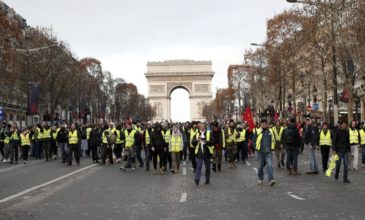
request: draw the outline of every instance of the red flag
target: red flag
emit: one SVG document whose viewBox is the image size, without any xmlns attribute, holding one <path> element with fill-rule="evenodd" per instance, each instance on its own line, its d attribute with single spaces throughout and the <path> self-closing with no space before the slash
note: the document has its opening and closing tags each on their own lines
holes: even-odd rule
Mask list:
<svg viewBox="0 0 365 220">
<path fill-rule="evenodd" d="M 254 121 L 252 115 L 252 113 L 250 107 L 247 107 L 243 115 L 243 120 L 246 121 L 249 127 L 249 130 L 252 131 L 255 127 Z"/>
</svg>

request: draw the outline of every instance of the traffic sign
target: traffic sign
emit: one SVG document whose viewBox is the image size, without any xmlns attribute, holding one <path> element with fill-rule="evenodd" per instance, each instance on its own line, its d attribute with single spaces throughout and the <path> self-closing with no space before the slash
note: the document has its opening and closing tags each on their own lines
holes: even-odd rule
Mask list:
<svg viewBox="0 0 365 220">
<path fill-rule="evenodd" d="M 313 109 L 315 110 L 319 110 L 319 103 L 313 103 Z"/>
</svg>

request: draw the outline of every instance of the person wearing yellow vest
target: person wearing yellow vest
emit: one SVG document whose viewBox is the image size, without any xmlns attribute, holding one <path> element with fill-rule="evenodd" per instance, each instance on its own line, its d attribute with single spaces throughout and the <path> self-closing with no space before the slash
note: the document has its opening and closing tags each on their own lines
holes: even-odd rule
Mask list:
<svg viewBox="0 0 365 220">
<path fill-rule="evenodd" d="M 226 127 L 225 133 L 226 147 L 228 155 L 228 162 L 230 163 L 230 167 L 228 168 L 236 168 L 235 162 L 237 154 L 237 133 L 235 124 L 233 120 L 232 119 L 229 123 L 229 127 L 227 129 Z"/>
<path fill-rule="evenodd" d="M 172 163 L 172 173 L 179 173 L 180 167 L 180 155 L 183 149 L 183 138 L 179 128 L 177 125 L 175 125 L 173 126 L 173 130 L 169 143 L 170 143 L 169 148 L 169 152 L 171 153 Z"/>
<path fill-rule="evenodd" d="M 166 143 L 166 145 L 164 149 L 166 159 L 169 164 L 169 170 L 172 171 L 172 159 L 171 154 L 168 149 L 169 149 L 170 142 L 171 138 L 171 131 L 168 126 L 168 124 L 169 123 L 166 122 L 162 123 L 162 131 L 161 131 L 163 136 Z M 167 163 L 164 170 L 166 173 L 167 169 Z"/>
<path fill-rule="evenodd" d="M 28 159 L 28 155 L 31 143 L 30 134 L 29 130 L 27 127 L 20 135 L 21 145 L 22 155 L 23 163 L 26 164 Z"/>
<path fill-rule="evenodd" d="M 261 184 L 264 179 L 264 173 L 263 168 L 264 170 L 265 165 L 267 165 L 268 173 L 268 177 L 269 185 L 274 187 L 275 183 L 273 172 L 272 159 L 272 153 L 275 149 L 275 138 L 273 132 L 268 128 L 268 124 L 267 119 L 262 119 L 261 122 L 261 129 L 258 129 L 256 138 L 253 141 L 254 144 L 257 152 L 258 162 L 259 160 L 258 173 L 258 184 Z"/>
<path fill-rule="evenodd" d="M 127 163 L 123 166 L 120 167 L 121 170 L 125 171 L 130 168 L 133 170 L 136 170 L 136 163 L 135 159 L 136 153 L 135 144 L 139 134 L 137 134 L 137 132 L 132 126 L 132 122 L 130 121 L 128 121 L 126 126 L 126 130 L 125 131 L 124 130 L 125 146 L 123 150 L 124 155 L 126 158 Z"/>
<path fill-rule="evenodd" d="M 49 160 L 51 156 L 51 143 L 52 139 L 51 134 L 51 129 L 48 123 L 44 122 L 43 126 L 42 143 L 44 144 L 42 144 L 44 151 L 45 161 L 49 161 Z"/>
<path fill-rule="evenodd" d="M 162 128 L 160 123 L 156 123 L 154 127 L 150 137 L 151 141 L 151 145 L 152 157 L 154 169 L 154 174 L 158 174 L 162 175 L 165 174 L 165 169 L 164 167 L 166 166 L 165 151 L 166 143 L 164 138 L 162 134 Z M 159 170 L 157 170 L 157 163 L 159 157 Z"/>
<path fill-rule="evenodd" d="M 7 123 L 3 122 L 3 125 L 0 131 L 0 151 L 2 158 L 2 162 L 4 162 L 5 154 L 4 148 L 4 144 L 5 134 L 4 133 L 6 128 L 6 124 Z"/>
<path fill-rule="evenodd" d="M 153 153 L 151 147 L 151 137 L 153 130 L 152 125 L 152 121 L 151 123 L 150 121 L 146 123 L 146 128 L 143 134 L 144 145 L 146 157 L 145 161 L 146 163 L 146 171 L 149 171 L 150 167 L 150 160 L 152 160 L 152 155 Z M 157 162 L 156 165 L 157 167 Z M 155 169 L 156 171 L 156 168 Z"/>
<path fill-rule="evenodd" d="M 58 142 L 61 154 L 61 162 L 65 164 L 68 159 L 68 145 L 67 147 L 68 141 L 68 136 L 67 125 L 65 124 L 63 125 L 61 125 L 59 130 L 57 133 L 57 142 Z"/>
<path fill-rule="evenodd" d="M 88 125 L 86 129 L 86 134 L 87 146 L 88 146 L 86 151 L 85 153 L 87 157 L 90 157 L 91 150 L 90 135 L 93 126 L 92 125 Z"/>
<path fill-rule="evenodd" d="M 117 133 L 115 127 L 114 129 L 114 124 L 115 123 L 111 122 L 108 128 L 108 124 L 104 126 L 104 130 L 102 134 L 102 164 L 105 164 L 106 162 L 107 157 L 111 166 L 113 163 L 113 149 L 115 144 Z"/>
<path fill-rule="evenodd" d="M 284 168 L 285 166 L 284 162 L 285 160 L 285 153 L 286 155 L 285 147 L 281 140 L 284 129 L 284 128 L 279 120 L 276 123 L 276 124 L 272 129 L 273 132 L 275 137 L 275 155 L 277 160 L 278 168 Z"/>
<path fill-rule="evenodd" d="M 116 162 L 119 163 L 121 162 L 122 150 L 122 146 L 124 143 L 124 137 L 121 136 L 124 136 L 124 131 L 123 133 L 122 127 L 119 123 L 116 127 L 115 131 L 116 135 L 115 146 L 113 150 L 114 154 L 116 158 Z"/>
<path fill-rule="evenodd" d="M 352 169 L 355 171 L 359 170 L 358 169 L 359 151 L 360 145 L 360 134 L 356 127 L 357 126 L 356 121 L 353 120 L 349 129 L 349 135 L 351 150 L 351 159 Z"/>
<path fill-rule="evenodd" d="M 322 124 L 322 128 L 319 133 L 319 144 L 321 152 L 322 158 L 322 164 L 323 172 L 325 172 L 326 171 L 328 167 L 328 163 L 330 151 L 332 148 L 332 140 L 333 136 L 332 132 L 328 129 L 328 125 L 326 121 Z"/>
<path fill-rule="evenodd" d="M 193 145 L 192 146 L 192 142 L 195 136 L 198 131 L 197 126 L 197 122 L 193 121 L 191 124 L 191 127 L 189 131 L 189 137 L 188 141 L 189 145 L 189 160 L 191 160 L 192 166 L 194 171 L 193 171 L 195 174 L 196 170 L 196 164 L 195 153 L 195 149 Z"/>
<path fill-rule="evenodd" d="M 359 134 L 360 132 L 360 142 L 362 150 L 362 168 L 365 168 L 365 126 L 364 126 L 360 129 Z"/>
<path fill-rule="evenodd" d="M 80 165 L 80 158 L 79 145 L 81 141 L 81 135 L 77 128 L 76 129 L 76 125 L 73 123 L 71 126 L 71 128 L 68 134 L 68 153 L 69 159 L 68 157 L 68 162 L 67 166 L 72 166 L 73 156 L 74 154 L 75 158 L 77 165 Z"/>
<path fill-rule="evenodd" d="M 4 131 L 4 157 L 3 162 L 5 163 L 9 163 L 10 161 L 10 132 L 11 126 L 12 125 L 8 124 L 5 127 L 3 133 Z"/>
<path fill-rule="evenodd" d="M 215 121 L 211 123 L 212 128 L 212 132 L 211 134 L 214 141 L 214 151 L 212 156 L 213 162 L 212 170 L 215 172 L 218 170 L 218 172 L 221 172 L 222 154 L 222 152 L 225 147 L 225 139 L 224 130 L 220 128 L 219 123 Z"/>
<path fill-rule="evenodd" d="M 243 164 L 246 164 L 247 156 L 247 138 L 246 134 L 247 134 L 245 126 L 245 123 L 241 124 L 243 125 L 238 125 L 237 128 L 237 138 L 236 136 L 237 144 L 237 155 L 236 157 L 238 163 L 240 159 L 242 160 Z"/>
<path fill-rule="evenodd" d="M 51 148 L 50 153 L 52 156 L 51 158 L 55 160 L 57 159 L 58 155 L 58 146 L 57 135 L 60 129 L 59 129 L 57 125 L 53 125 L 55 126 L 52 126 L 51 133 Z"/>
<path fill-rule="evenodd" d="M 251 143 L 249 147 L 249 156 L 251 157 L 255 156 L 255 148 L 253 142 L 253 138 L 254 140 L 257 136 L 258 131 L 260 128 L 260 123 L 258 122 L 255 123 L 255 128 L 252 129 L 251 138 Z"/>
<path fill-rule="evenodd" d="M 18 162 L 18 154 L 20 143 L 20 131 L 18 128 L 16 123 L 13 123 L 12 127 L 10 130 L 10 163 L 13 164 L 13 163 L 17 164 Z"/>
<path fill-rule="evenodd" d="M 192 143 L 195 147 L 195 150 L 197 166 L 194 180 L 196 185 L 200 185 L 199 184 L 201 177 L 201 175 L 203 163 L 204 163 L 205 167 L 205 183 L 206 185 L 210 183 L 210 161 L 214 152 L 214 141 L 212 137 L 211 136 L 211 132 L 206 130 L 206 126 L 205 123 L 201 123 L 199 132 L 197 133 L 192 142 Z"/>
<path fill-rule="evenodd" d="M 142 150 L 143 135 L 143 131 L 141 126 L 141 122 L 137 120 L 136 125 L 134 130 L 136 130 L 136 136 L 135 145 L 136 157 L 139 163 L 139 167 L 141 168 L 145 165 L 144 164 L 141 154 Z"/>
</svg>

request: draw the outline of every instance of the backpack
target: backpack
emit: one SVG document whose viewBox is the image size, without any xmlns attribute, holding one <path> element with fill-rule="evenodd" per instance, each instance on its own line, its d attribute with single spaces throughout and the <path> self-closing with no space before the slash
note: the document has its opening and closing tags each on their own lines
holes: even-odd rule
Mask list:
<svg viewBox="0 0 365 220">
<path fill-rule="evenodd" d="M 287 144 L 293 144 L 295 140 L 294 141 L 295 137 L 295 129 L 291 128 L 288 128 L 284 130 L 283 135 L 283 142 Z"/>
</svg>

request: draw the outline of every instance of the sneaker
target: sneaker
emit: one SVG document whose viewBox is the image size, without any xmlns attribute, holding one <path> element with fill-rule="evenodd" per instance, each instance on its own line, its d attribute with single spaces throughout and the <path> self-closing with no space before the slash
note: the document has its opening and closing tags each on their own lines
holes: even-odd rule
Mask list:
<svg viewBox="0 0 365 220">
<path fill-rule="evenodd" d="M 126 171 L 126 168 L 125 168 L 121 166 L 122 167 L 119 167 L 120 170 L 125 171 Z"/>
<path fill-rule="evenodd" d="M 284 161 L 281 161 L 282 168 L 283 167 L 285 167 Z"/>
<path fill-rule="evenodd" d="M 276 182 L 274 181 L 276 180 L 271 180 L 269 184 L 269 186 L 274 186 Z"/>
<path fill-rule="evenodd" d="M 350 183 L 352 182 L 348 179 L 346 179 L 345 178 L 344 183 Z"/>
<path fill-rule="evenodd" d="M 199 180 L 195 180 L 195 183 L 198 187 L 199 183 Z"/>
<path fill-rule="evenodd" d="M 262 184 L 263 181 L 262 180 L 258 180 L 257 183 L 257 184 L 261 185 L 259 184 Z"/>
<path fill-rule="evenodd" d="M 206 180 L 205 185 L 209 185 L 210 183 L 210 181 L 208 180 Z"/>
<path fill-rule="evenodd" d="M 131 170 L 134 171 L 137 169 L 134 167 L 132 167 Z"/>
<path fill-rule="evenodd" d="M 116 163 L 120 163 L 121 161 L 121 159 L 119 157 L 116 161 Z"/>
</svg>

